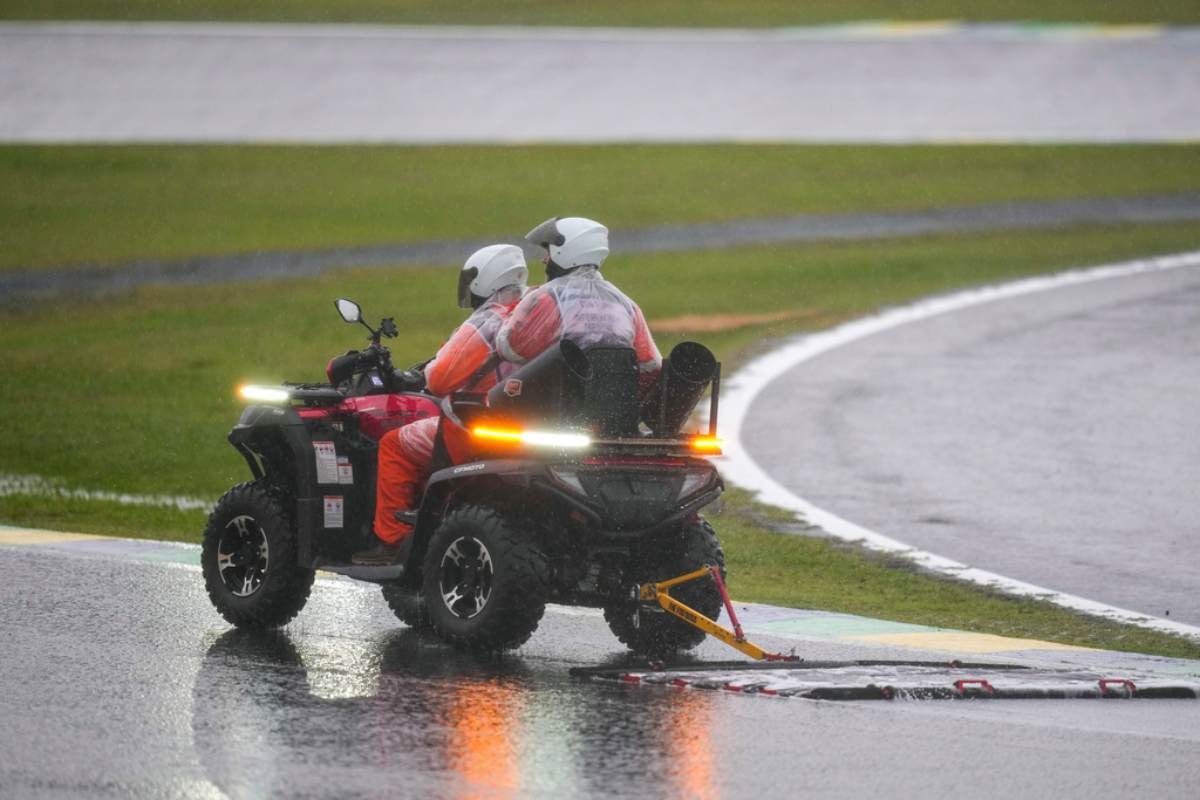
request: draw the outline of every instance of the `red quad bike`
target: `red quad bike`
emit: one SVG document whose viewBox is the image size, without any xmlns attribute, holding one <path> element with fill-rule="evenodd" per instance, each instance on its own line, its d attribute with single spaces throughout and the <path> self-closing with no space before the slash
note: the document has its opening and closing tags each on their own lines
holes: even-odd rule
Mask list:
<svg viewBox="0 0 1200 800">
<path fill-rule="evenodd" d="M 429 629 L 456 646 L 493 651 L 517 647 L 536 630 L 547 602 L 602 608 L 611 631 L 633 651 L 656 657 L 694 647 L 715 630 L 685 621 L 692 610 L 715 620 L 722 609 L 724 556 L 713 530 L 698 513 L 722 494 L 723 481 L 704 455 L 720 454 L 715 432 L 720 369 L 709 350 L 692 342 L 674 348 L 649 399 L 639 406 L 636 358 L 629 348 L 594 348 L 585 352 L 565 340 L 499 383 L 488 395 L 459 394 L 439 399 L 422 391 L 419 371 L 396 372 L 381 338 L 397 335 L 391 318 L 372 330 L 354 302 L 340 298 L 336 304 L 345 321 L 362 324 L 370 333 L 369 346 L 330 361 L 327 384 L 286 383 L 279 387 L 241 387 L 250 403 L 227 438 L 248 463 L 254 479 L 231 488 L 217 503 L 203 536 L 202 565 L 208 595 L 222 616 L 240 629 L 283 626 L 305 606 L 317 569 L 380 584 L 389 606 L 407 625 Z M 405 563 L 385 566 L 353 565 L 350 554 L 372 546 L 377 443 L 385 431 L 434 414 L 440 418 L 432 472 L 418 510 L 404 517 L 415 524 L 414 545 Z M 712 386 L 709 428 L 704 435 L 678 433 L 704 391 Z M 671 581 L 688 572 L 713 580 Z"/>
</svg>

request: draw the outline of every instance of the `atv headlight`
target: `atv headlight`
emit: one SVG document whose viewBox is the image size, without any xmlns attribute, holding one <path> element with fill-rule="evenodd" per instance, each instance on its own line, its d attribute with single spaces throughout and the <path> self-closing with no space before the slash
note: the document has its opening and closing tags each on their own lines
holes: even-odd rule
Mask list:
<svg viewBox="0 0 1200 800">
<path fill-rule="evenodd" d="M 242 399 L 253 402 L 278 403 L 286 403 L 290 398 L 290 393 L 283 389 L 275 387 L 267 387 L 252 385 L 245 385 L 239 388 L 238 393 Z"/>
</svg>

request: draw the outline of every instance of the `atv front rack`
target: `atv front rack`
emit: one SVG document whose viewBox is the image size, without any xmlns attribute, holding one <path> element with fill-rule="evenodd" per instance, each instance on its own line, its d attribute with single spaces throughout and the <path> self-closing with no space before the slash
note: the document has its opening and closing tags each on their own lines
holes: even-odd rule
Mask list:
<svg viewBox="0 0 1200 800">
<path fill-rule="evenodd" d="M 718 566 L 708 565 L 689 573 L 665 581 L 643 584 L 639 589 L 639 600 L 646 602 L 656 602 L 665 611 L 712 636 L 756 660 L 775 662 L 781 661 L 792 662 L 800 660 L 797 656 L 770 652 L 746 640 Z M 669 591 L 672 587 L 708 576 L 714 582 L 733 627 L 732 631 L 701 613 L 689 607 L 670 595 Z"/>
</svg>

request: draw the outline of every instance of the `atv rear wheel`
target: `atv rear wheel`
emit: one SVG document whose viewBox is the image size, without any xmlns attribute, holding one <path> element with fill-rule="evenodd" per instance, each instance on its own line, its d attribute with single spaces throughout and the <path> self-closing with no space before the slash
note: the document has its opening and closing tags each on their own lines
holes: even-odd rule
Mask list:
<svg viewBox="0 0 1200 800">
<path fill-rule="evenodd" d="M 238 484 L 223 495 L 210 515 L 203 537 L 201 564 L 207 591 L 214 606 L 227 621 L 240 628 L 268 628 L 284 625 L 302 609 L 308 598 L 315 575 L 314 571 L 298 565 L 296 559 L 296 534 L 286 498 L 281 491 L 261 481 Z"/>
<path fill-rule="evenodd" d="M 634 652 L 654 657 L 668 656 L 677 651 L 694 648 L 704 640 L 706 633 L 669 614 L 656 605 L 651 606 L 630 597 L 604 606 L 605 619 L 614 635 Z M 662 581 L 688 573 L 707 565 L 717 564 L 724 578 L 724 555 L 715 533 L 705 520 L 697 518 L 682 529 L 679 534 L 653 552 L 637 575 L 639 583 Z M 671 588 L 670 594 L 682 603 L 714 620 L 718 619 L 722 606 L 722 600 L 714 582 L 708 578 L 700 578 Z"/>
<path fill-rule="evenodd" d="M 494 651 L 517 647 L 530 637 L 540 622 L 549 593 L 549 568 L 547 558 L 524 528 L 511 523 L 495 510 L 484 506 L 462 506 L 447 513 L 430 541 L 423 567 L 423 592 L 431 625 L 440 636 L 455 645 L 473 650 Z"/>
<path fill-rule="evenodd" d="M 430 629 L 431 625 L 428 611 L 423 594 L 420 590 L 409 588 L 396 583 L 389 583 L 382 586 L 382 594 L 389 607 L 400 621 L 409 627 L 419 631 Z"/>
</svg>

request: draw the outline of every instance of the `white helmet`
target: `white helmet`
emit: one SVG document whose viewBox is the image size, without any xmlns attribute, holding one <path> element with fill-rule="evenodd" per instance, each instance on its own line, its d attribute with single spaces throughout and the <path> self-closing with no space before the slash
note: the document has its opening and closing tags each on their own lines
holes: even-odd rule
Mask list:
<svg viewBox="0 0 1200 800">
<path fill-rule="evenodd" d="M 526 235 L 527 240 L 546 249 L 552 261 L 560 267 L 567 270 L 586 265 L 600 266 L 609 253 L 608 228 L 594 220 L 578 217 L 552 218 L 537 226 Z"/>
<path fill-rule="evenodd" d="M 480 302 L 499 290 L 512 285 L 526 286 L 528 271 L 522 248 L 507 244 L 494 244 L 478 250 L 467 259 L 460 274 L 458 289 L 458 305 L 462 308 L 471 308 L 473 298 Z"/>
</svg>

